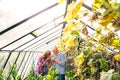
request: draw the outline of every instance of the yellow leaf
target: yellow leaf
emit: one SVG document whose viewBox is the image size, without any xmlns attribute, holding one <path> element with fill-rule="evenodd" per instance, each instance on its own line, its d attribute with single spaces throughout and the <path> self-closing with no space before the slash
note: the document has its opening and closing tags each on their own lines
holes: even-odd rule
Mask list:
<svg viewBox="0 0 120 80">
<path fill-rule="evenodd" d="M 95 7 L 100 8 L 100 3 L 95 3 L 94 5 Z"/>
<path fill-rule="evenodd" d="M 117 39 L 112 41 L 114 42 L 112 43 L 116 44 L 120 44 L 120 40 Z"/>
<path fill-rule="evenodd" d="M 70 40 L 68 44 L 70 48 L 71 47 L 74 46 L 75 42 L 74 44 L 74 40 Z"/>
<path fill-rule="evenodd" d="M 120 47 L 120 40 L 119 39 L 115 39 L 114 41 L 113 39 L 112 45 L 115 47 Z"/>
<path fill-rule="evenodd" d="M 69 20 L 71 20 L 73 18 L 72 15 L 72 14 L 75 4 L 74 0 L 72 3 L 68 5 L 67 12 L 66 16 L 65 17 L 64 21 Z"/>
<path fill-rule="evenodd" d="M 81 7 L 83 3 L 84 2 L 79 2 L 74 9 L 72 13 L 73 19 L 75 17 Z"/>
<path fill-rule="evenodd" d="M 47 80 L 51 80 L 52 78 L 50 74 L 47 74 L 46 77 Z"/>
<path fill-rule="evenodd" d="M 72 28 L 76 25 L 72 22 L 69 22 L 67 26 L 64 28 L 64 32 L 68 32 L 68 31 L 72 30 Z"/>
<path fill-rule="evenodd" d="M 75 58 L 75 62 L 81 65 L 84 61 L 84 55 L 82 55 L 82 53 Z"/>
<path fill-rule="evenodd" d="M 65 0 L 59 0 L 59 3 L 61 3 L 65 2 Z"/>
<path fill-rule="evenodd" d="M 102 27 L 104 26 L 99 25 L 96 30 L 97 33 L 101 33 Z"/>
<path fill-rule="evenodd" d="M 70 32 L 68 32 L 68 33 L 63 35 L 62 38 L 63 40 L 67 42 L 69 39 L 71 35 L 70 36 Z"/>
<path fill-rule="evenodd" d="M 100 50 L 104 50 L 105 48 L 101 45 L 97 45 L 99 46 L 96 46 L 95 50 L 96 48 L 96 51 Z"/>
<path fill-rule="evenodd" d="M 114 57 L 115 60 L 120 61 L 120 53 L 116 55 Z"/>
<path fill-rule="evenodd" d="M 66 42 L 66 46 L 70 48 L 71 47 L 75 46 L 75 42 L 74 39 L 68 38 L 70 39 Z"/>
<path fill-rule="evenodd" d="M 101 5 L 100 4 L 99 0 L 94 0 L 92 7 L 93 8 L 100 8 Z"/>
<path fill-rule="evenodd" d="M 71 12 L 67 13 L 67 15 L 65 17 L 64 21 L 71 20 L 72 18 L 72 12 Z"/>
<path fill-rule="evenodd" d="M 107 26 L 110 22 L 111 24 L 114 14 L 112 13 L 109 14 L 103 17 L 102 21 L 101 22 L 102 25 L 105 26 Z"/>
<path fill-rule="evenodd" d="M 72 3 L 68 5 L 67 11 L 70 12 L 72 12 L 74 8 L 75 4 L 74 0 Z"/>
</svg>

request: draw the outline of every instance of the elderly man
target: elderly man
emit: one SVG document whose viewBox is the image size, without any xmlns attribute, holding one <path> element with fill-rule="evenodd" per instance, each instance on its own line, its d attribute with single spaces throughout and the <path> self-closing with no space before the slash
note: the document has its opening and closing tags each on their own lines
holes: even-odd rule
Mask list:
<svg viewBox="0 0 120 80">
<path fill-rule="evenodd" d="M 65 80 L 65 55 L 64 54 L 59 52 L 57 48 L 58 47 L 54 47 L 52 50 L 53 54 L 52 53 L 52 58 L 51 58 L 53 62 L 53 67 L 58 69 L 59 73 L 59 79 L 61 80 Z"/>
</svg>

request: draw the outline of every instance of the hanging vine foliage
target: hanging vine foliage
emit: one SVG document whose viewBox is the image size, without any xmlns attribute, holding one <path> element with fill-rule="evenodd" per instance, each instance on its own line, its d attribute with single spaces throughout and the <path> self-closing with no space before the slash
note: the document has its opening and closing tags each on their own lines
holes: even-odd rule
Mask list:
<svg viewBox="0 0 120 80">
<path fill-rule="evenodd" d="M 76 72 L 74 76 L 75 76 L 81 80 L 89 79 L 92 80 L 118 80 L 120 75 L 120 67 L 119 69 L 120 63 L 119 64 L 120 58 L 119 52 L 120 48 L 120 39 L 115 33 L 116 30 L 117 32 L 120 28 L 120 13 L 119 15 L 120 7 L 120 3 L 116 2 L 118 1 L 108 0 L 94 0 L 93 4 L 92 5 L 92 15 L 90 11 L 81 9 L 84 2 L 83 0 L 77 0 L 76 2 L 74 1 L 70 4 L 69 4 L 67 9 L 67 13 L 64 19 L 67 23 L 65 28 L 63 30 L 62 36 L 60 41 L 59 41 L 57 45 L 60 51 L 67 53 L 69 53 L 70 56 L 73 57 L 74 60 L 72 64 L 75 68 L 74 71 Z M 90 35 L 89 34 L 90 31 L 89 30 L 87 25 L 88 21 L 92 25 L 91 27 L 95 29 L 94 34 Z M 87 22 L 84 22 L 83 17 L 85 18 L 89 16 L 91 16 Z M 94 23 L 96 23 L 98 24 L 94 26 Z M 117 52 L 114 51 L 116 50 Z"/>
</svg>

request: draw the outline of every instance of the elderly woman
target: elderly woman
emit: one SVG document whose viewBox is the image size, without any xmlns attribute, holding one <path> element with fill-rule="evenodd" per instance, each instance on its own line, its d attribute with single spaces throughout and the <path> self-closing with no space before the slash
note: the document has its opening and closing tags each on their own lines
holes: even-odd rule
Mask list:
<svg viewBox="0 0 120 80">
<path fill-rule="evenodd" d="M 48 72 L 49 67 L 50 69 L 51 63 L 51 52 L 48 50 L 44 52 L 43 55 L 41 55 L 38 59 L 37 66 L 36 64 L 35 72 L 37 75 L 42 74 L 40 75 L 45 76 Z"/>
</svg>

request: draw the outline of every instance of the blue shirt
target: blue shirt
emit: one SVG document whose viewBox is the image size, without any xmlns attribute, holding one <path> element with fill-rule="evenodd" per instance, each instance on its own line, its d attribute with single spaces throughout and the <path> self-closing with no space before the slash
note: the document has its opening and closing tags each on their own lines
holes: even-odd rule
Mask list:
<svg viewBox="0 0 120 80">
<path fill-rule="evenodd" d="M 58 69 L 59 73 L 61 74 L 65 74 L 65 55 L 61 53 L 57 54 L 56 56 L 56 54 L 52 54 L 52 58 L 53 57 L 61 62 L 61 64 L 60 65 L 55 62 L 53 62 L 53 67 Z"/>
</svg>

